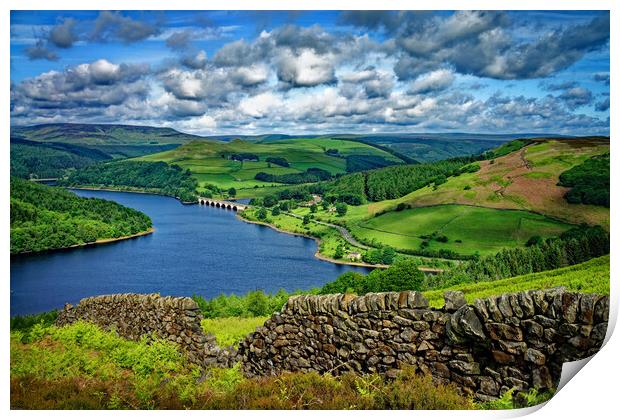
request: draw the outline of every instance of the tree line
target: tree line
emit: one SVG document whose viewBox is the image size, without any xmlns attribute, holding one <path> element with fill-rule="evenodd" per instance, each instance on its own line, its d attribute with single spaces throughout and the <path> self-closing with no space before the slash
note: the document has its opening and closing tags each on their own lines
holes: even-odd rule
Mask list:
<svg viewBox="0 0 620 420">
<path fill-rule="evenodd" d="M 10 187 L 10 228 L 11 254 L 41 251 L 68 247 L 74 245 L 88 243 L 98 240 L 132 235 L 147 230 L 152 227 L 151 219 L 146 215 L 138 211 L 107 200 L 80 197 L 62 188 L 41 185 L 11 176 Z"/>
<path fill-rule="evenodd" d="M 254 178 L 259 181 L 289 184 L 313 183 L 330 179 L 332 178 L 331 172 L 318 168 L 309 168 L 305 171 L 300 173 L 278 174 L 279 175 L 262 172 L 258 172 Z"/>
<path fill-rule="evenodd" d="M 511 248 L 503 250 L 494 255 L 482 257 L 464 263 L 451 270 L 438 275 L 429 277 L 426 286 L 428 288 L 439 288 L 448 287 L 455 284 L 495 280 L 555 269 L 584 262 L 593 258 L 608 254 L 610 250 L 610 240 L 609 233 L 599 226 L 591 226 L 584 225 L 570 229 L 558 237 L 535 241 L 528 241 L 531 245 L 527 247 Z"/>
<path fill-rule="evenodd" d="M 77 146 L 60 144 L 45 144 L 19 139 L 11 139 L 10 150 L 10 169 L 11 175 L 26 179 L 31 178 L 37 179 L 44 178 L 57 178 L 63 176 L 66 170 L 85 167 L 106 159 L 111 159 L 111 157 L 95 150 L 91 150 Z"/>
<path fill-rule="evenodd" d="M 125 160 L 98 164 L 77 170 L 71 173 L 59 183 L 66 186 L 94 186 L 120 188 L 129 187 L 176 197 L 185 202 L 192 202 L 196 200 L 197 181 L 193 178 L 189 170 L 184 170 L 177 165 L 169 165 L 163 162 L 129 161 Z"/>
<path fill-rule="evenodd" d="M 563 196 L 569 203 L 584 204 L 591 204 L 609 207 L 610 203 L 610 153 L 602 154 L 588 159 L 582 164 L 574 167 L 562 173 L 559 178 L 559 185 L 572 188 Z"/>
</svg>

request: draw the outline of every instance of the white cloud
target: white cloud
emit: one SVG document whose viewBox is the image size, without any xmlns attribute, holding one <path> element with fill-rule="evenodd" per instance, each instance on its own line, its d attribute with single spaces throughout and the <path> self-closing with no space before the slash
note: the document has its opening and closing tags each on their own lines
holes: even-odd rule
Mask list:
<svg viewBox="0 0 620 420">
<path fill-rule="evenodd" d="M 282 51 L 278 59 L 277 65 L 278 69 L 278 76 L 281 81 L 288 83 L 294 86 L 314 86 L 335 81 L 335 71 L 334 64 L 335 58 L 333 54 L 320 55 L 309 49 L 304 49 L 300 54 L 296 54 L 289 50 Z"/>
<path fill-rule="evenodd" d="M 246 98 L 240 101 L 239 106 L 239 110 L 244 114 L 252 117 L 259 118 L 263 117 L 276 109 L 282 104 L 282 99 L 270 92 L 266 92 L 250 97 Z"/>
<path fill-rule="evenodd" d="M 438 91 L 446 89 L 451 86 L 454 81 L 455 77 L 452 71 L 444 69 L 440 69 L 420 76 L 411 84 L 411 93 L 426 93 L 434 91 Z"/>
</svg>

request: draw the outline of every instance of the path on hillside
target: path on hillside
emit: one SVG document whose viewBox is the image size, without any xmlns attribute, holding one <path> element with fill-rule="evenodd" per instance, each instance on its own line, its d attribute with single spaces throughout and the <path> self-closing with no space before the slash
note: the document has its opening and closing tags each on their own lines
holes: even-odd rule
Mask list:
<svg viewBox="0 0 620 420">
<path fill-rule="evenodd" d="M 320 221 L 312 218 L 312 222 L 322 225 L 334 228 L 338 230 L 345 240 L 354 246 L 366 250 L 371 248 L 357 241 L 347 229 L 343 227 L 338 225 Z M 285 214 L 292 217 L 303 220 L 303 217 L 293 213 L 287 212 L 282 212 Z"/>
</svg>

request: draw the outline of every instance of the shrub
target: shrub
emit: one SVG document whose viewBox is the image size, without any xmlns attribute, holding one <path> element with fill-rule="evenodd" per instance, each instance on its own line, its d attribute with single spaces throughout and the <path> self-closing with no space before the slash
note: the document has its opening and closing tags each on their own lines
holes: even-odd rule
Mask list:
<svg viewBox="0 0 620 420">
<path fill-rule="evenodd" d="M 344 203 L 339 203 L 335 206 L 338 216 L 343 217 L 347 212 L 347 205 Z"/>
</svg>

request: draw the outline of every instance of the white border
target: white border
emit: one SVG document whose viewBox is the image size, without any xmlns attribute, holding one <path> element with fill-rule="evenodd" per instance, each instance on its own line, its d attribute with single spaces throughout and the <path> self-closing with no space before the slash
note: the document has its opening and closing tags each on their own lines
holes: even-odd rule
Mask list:
<svg viewBox="0 0 620 420">
<path fill-rule="evenodd" d="M 611 10 L 611 45 L 618 45 L 618 4 L 611 0 L 494 0 L 471 0 L 466 2 L 453 0 L 418 1 L 408 0 L 377 1 L 325 0 L 304 1 L 250 0 L 205 1 L 177 0 L 172 1 L 140 0 L 93 0 L 88 2 L 72 0 L 6 0 L 1 3 L 0 33 L 3 69 L 0 73 L 2 90 L 1 112 L 2 132 L 0 164 L 3 190 L 1 210 L 3 222 L 0 235 L 4 240 L 1 251 L 4 293 L 0 294 L 2 302 L 1 333 L 3 360 L 0 364 L 3 411 L 13 418 L 28 418 L 44 416 L 52 418 L 77 419 L 86 415 L 97 418 L 113 416 L 121 418 L 159 418 L 175 416 L 224 419 L 249 416 L 261 419 L 277 419 L 304 418 L 354 416 L 359 419 L 373 419 L 385 415 L 395 418 L 466 418 L 509 418 L 531 413 L 530 418 L 547 420 L 551 418 L 578 419 L 614 418 L 618 416 L 620 400 L 615 383 L 620 379 L 620 347 L 618 333 L 608 336 L 607 344 L 552 400 L 539 410 L 517 410 L 498 412 L 481 411 L 469 412 L 384 412 L 358 411 L 354 413 L 314 412 L 282 412 L 268 411 L 256 412 L 234 411 L 153 412 L 103 412 L 55 411 L 37 412 L 9 411 L 9 307 L 10 303 L 9 240 L 9 191 L 10 75 L 8 69 L 10 58 L 10 10 L 237 10 L 382 10 L 460 10 L 464 9 L 511 10 Z M 611 225 L 612 243 L 611 277 L 612 285 L 612 311 L 609 324 L 615 324 L 618 308 L 618 271 L 616 262 L 618 230 L 614 221 Z M 618 204 L 618 157 L 612 152 L 612 215 Z M 617 74 L 618 51 L 611 48 L 610 74 Z M 620 97 L 617 84 L 613 76 L 610 88 L 613 109 L 616 98 Z M 613 138 L 618 132 L 618 124 L 614 117 L 610 129 L 613 150 Z"/>
</svg>

